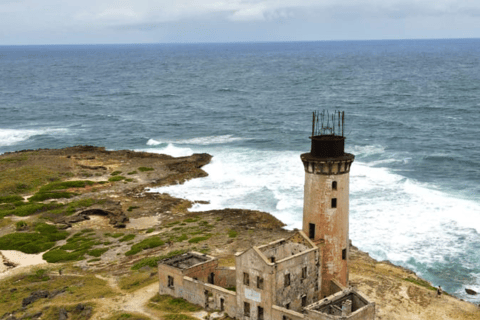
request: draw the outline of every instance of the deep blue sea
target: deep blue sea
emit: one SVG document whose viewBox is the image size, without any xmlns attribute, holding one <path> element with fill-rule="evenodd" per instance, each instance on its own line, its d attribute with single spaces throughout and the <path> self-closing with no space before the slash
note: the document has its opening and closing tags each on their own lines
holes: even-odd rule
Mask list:
<svg viewBox="0 0 480 320">
<path fill-rule="evenodd" d="M 209 205 L 196 205 L 193 211 L 230 207 L 256 209 L 270 212 L 292 228 L 301 228 L 304 170 L 299 156 L 310 149 L 311 113 L 315 110 L 344 110 L 346 114 L 347 151 L 357 155 L 351 172 L 350 234 L 353 244 L 380 260 L 386 259 L 411 269 L 434 284 L 459 297 L 478 303 L 480 298 L 466 295 L 464 288 L 480 289 L 480 39 L 464 40 L 353 41 L 278 43 L 38 46 L 0 46 L 0 153 L 22 149 L 55 148 L 84 144 L 104 146 L 108 149 L 133 149 L 181 156 L 205 151 L 215 157 L 205 168 L 209 177 L 158 190 L 193 200 L 210 200 Z"/>
</svg>

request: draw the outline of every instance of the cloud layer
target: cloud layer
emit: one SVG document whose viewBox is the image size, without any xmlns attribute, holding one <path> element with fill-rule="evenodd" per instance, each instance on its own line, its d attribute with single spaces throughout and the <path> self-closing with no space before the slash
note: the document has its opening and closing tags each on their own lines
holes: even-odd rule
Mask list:
<svg viewBox="0 0 480 320">
<path fill-rule="evenodd" d="M 132 38 L 138 37 L 138 42 L 187 41 L 225 41 L 235 34 L 241 41 L 258 40 L 303 40 L 374 38 L 383 38 L 387 32 L 394 38 L 415 37 L 415 27 L 418 37 L 442 37 L 442 31 L 448 37 L 479 37 L 480 23 L 480 1 L 428 0 L 366 0 L 362 1 L 348 0 L 158 0 L 104 0 L 100 1 L 86 0 L 81 2 L 68 0 L 0 0 L 0 44 L 28 42 L 41 43 L 43 38 L 46 43 L 63 43 L 92 42 L 132 42 Z M 317 36 L 311 31 L 320 29 Z M 198 32 L 204 35 L 194 35 Z M 326 34 L 325 29 L 331 30 Z"/>
</svg>

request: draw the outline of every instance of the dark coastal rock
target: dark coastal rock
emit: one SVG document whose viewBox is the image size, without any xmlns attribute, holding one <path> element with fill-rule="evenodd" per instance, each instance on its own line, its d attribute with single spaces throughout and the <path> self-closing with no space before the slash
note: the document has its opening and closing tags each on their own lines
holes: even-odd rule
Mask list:
<svg viewBox="0 0 480 320">
<path fill-rule="evenodd" d="M 34 302 L 39 299 L 43 298 L 47 298 L 49 296 L 49 292 L 46 290 L 37 290 L 39 291 L 32 292 L 29 297 L 23 299 L 22 303 L 22 307 L 25 307 L 30 304 Z"/>
<path fill-rule="evenodd" d="M 27 314 L 21 317 L 20 320 L 25 320 L 38 319 L 42 316 L 42 312 L 38 312 L 32 315 L 33 314 Z"/>
<path fill-rule="evenodd" d="M 477 292 L 471 289 L 466 288 L 465 290 L 467 294 L 472 295 L 477 295 Z"/>
<path fill-rule="evenodd" d="M 64 288 L 54 290 L 51 292 L 50 293 L 48 297 L 51 299 L 60 294 L 65 292 L 68 287 L 64 287 Z"/>
</svg>

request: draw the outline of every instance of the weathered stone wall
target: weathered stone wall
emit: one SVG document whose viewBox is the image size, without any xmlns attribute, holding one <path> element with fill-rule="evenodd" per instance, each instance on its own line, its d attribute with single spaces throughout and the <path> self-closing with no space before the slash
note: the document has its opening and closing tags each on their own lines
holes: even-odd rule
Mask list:
<svg viewBox="0 0 480 320">
<path fill-rule="evenodd" d="M 306 295 L 306 305 L 310 304 L 318 299 L 318 294 L 320 287 L 320 278 L 318 265 L 319 259 L 318 249 L 314 248 L 277 262 L 276 276 L 276 288 L 272 291 L 276 293 L 274 303 L 278 306 L 284 307 L 289 304 L 289 309 L 300 312 L 302 309 L 302 297 Z M 302 277 L 302 268 L 307 267 L 307 273 L 305 278 Z M 286 275 L 289 275 L 290 281 L 289 285 L 286 284 Z"/>
<path fill-rule="evenodd" d="M 305 176 L 303 223 L 303 230 L 308 237 L 311 223 L 315 225 L 315 235 L 314 242 L 318 242 L 323 239 L 325 243 L 321 246 L 322 254 L 322 283 L 327 285 L 322 287 L 321 297 L 330 295 L 330 289 L 329 284 L 331 279 L 336 279 L 344 286 L 348 286 L 348 252 L 349 248 L 348 244 L 349 224 L 349 173 L 327 175 L 318 173 L 316 169 L 311 172 L 306 171 Z M 332 199 L 336 199 L 336 208 L 332 208 Z M 332 186 L 334 180 L 336 183 L 336 191 Z M 318 168 L 322 163 L 314 163 Z M 346 250 L 344 260 L 342 250 Z"/>
<path fill-rule="evenodd" d="M 311 248 L 311 246 L 308 246 L 302 243 L 293 242 L 285 240 L 281 240 L 267 246 L 263 246 L 259 248 L 264 255 L 268 258 L 273 257 L 277 260 L 281 260 L 294 254 L 297 254 Z"/>
<path fill-rule="evenodd" d="M 159 284 L 159 294 L 165 294 L 170 295 L 176 297 L 181 297 L 179 291 L 183 286 L 183 275 L 182 271 L 176 268 L 162 264 L 158 264 Z M 169 288 L 168 283 L 168 276 L 173 277 L 174 281 L 174 286 Z"/>
<path fill-rule="evenodd" d="M 203 282 L 208 282 L 208 278 L 211 273 L 215 273 L 215 269 L 216 269 L 218 265 L 218 261 L 219 260 L 215 259 L 191 267 L 186 270 L 185 269 L 184 275 L 195 279 L 195 278 Z M 215 283 L 213 284 L 216 284 L 216 277 L 214 277 Z"/>
<path fill-rule="evenodd" d="M 236 282 L 237 304 L 237 314 L 236 319 L 254 320 L 258 320 L 258 307 L 264 308 L 264 320 L 271 320 L 271 312 L 274 289 L 274 283 L 273 264 L 266 261 L 262 258 L 256 248 L 252 248 L 243 253 L 236 255 Z M 245 302 L 250 305 L 250 317 L 245 317 L 244 306 Z M 263 289 L 258 288 L 257 277 L 263 278 Z M 244 284 L 244 273 L 249 274 L 249 285 Z"/>
<path fill-rule="evenodd" d="M 283 320 L 285 316 L 287 320 L 308 320 L 302 313 L 296 312 L 292 310 L 288 310 L 282 307 L 277 306 L 273 306 L 272 309 L 272 319 L 277 320 Z"/>
<path fill-rule="evenodd" d="M 236 271 L 235 267 L 217 267 L 215 270 L 215 285 L 227 288 L 235 287 L 236 285 Z"/>
</svg>

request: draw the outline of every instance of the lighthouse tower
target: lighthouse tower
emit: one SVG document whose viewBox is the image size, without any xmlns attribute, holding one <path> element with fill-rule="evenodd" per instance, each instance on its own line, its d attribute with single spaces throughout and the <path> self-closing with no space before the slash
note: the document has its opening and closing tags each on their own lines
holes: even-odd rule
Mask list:
<svg viewBox="0 0 480 320">
<path fill-rule="evenodd" d="M 330 114 L 324 111 L 320 113 L 313 113 L 311 144 L 311 152 L 300 155 L 305 169 L 303 224 L 303 230 L 320 249 L 322 253 L 322 258 L 320 269 L 322 283 L 321 287 L 320 298 L 330 295 L 332 280 L 336 280 L 344 286 L 348 286 L 349 276 L 348 272 L 349 242 L 349 172 L 355 156 L 344 152 L 345 139 L 344 134 L 344 112 L 337 112 Z"/>
</svg>

